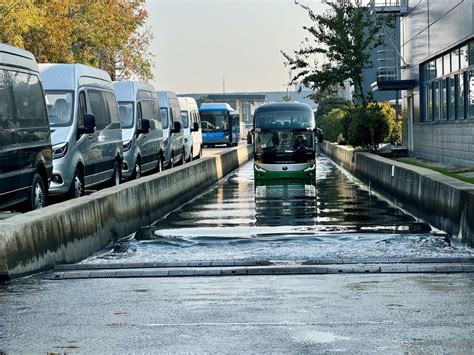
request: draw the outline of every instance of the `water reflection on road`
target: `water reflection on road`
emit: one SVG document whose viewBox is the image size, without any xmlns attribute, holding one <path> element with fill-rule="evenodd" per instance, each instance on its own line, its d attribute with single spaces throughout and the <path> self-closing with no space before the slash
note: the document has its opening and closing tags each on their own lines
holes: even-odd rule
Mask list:
<svg viewBox="0 0 474 355">
<path fill-rule="evenodd" d="M 343 172 L 328 159 L 320 155 L 317 161 L 317 171 L 316 182 L 255 183 L 253 176 L 253 162 L 249 162 L 210 190 L 156 223 L 147 240 L 133 241 L 125 253 L 110 253 L 90 259 L 86 262 L 109 261 L 115 262 L 119 259 L 124 262 L 209 260 L 265 259 L 284 262 L 320 258 L 416 257 L 455 256 L 469 256 L 473 250 L 459 245 L 450 245 L 443 236 L 433 234 L 429 225 L 404 212 L 378 196 Z"/>
</svg>

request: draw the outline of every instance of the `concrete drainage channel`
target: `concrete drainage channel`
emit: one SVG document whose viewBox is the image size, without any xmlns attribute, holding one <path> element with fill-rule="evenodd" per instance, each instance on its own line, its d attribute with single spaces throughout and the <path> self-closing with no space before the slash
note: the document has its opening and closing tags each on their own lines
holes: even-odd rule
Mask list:
<svg viewBox="0 0 474 355">
<path fill-rule="evenodd" d="M 223 151 L 211 157 L 205 157 L 182 166 L 125 183 L 119 186 L 102 190 L 90 195 L 60 203 L 27 213 L 13 216 L 0 221 L 0 282 L 50 269 L 56 264 L 77 262 L 84 259 L 108 244 L 134 233 L 141 227 L 152 223 L 207 189 L 223 177 L 252 158 L 253 148 L 250 144 L 241 146 Z"/>
<path fill-rule="evenodd" d="M 394 258 L 353 260 L 333 259 L 322 259 L 302 261 L 287 265 L 275 264 L 268 260 L 230 261 L 204 261 L 157 263 L 116 264 L 83 264 L 57 265 L 53 273 L 46 275 L 46 279 L 55 280 L 101 278 L 178 277 L 213 276 L 277 275 L 320 274 L 354 274 L 377 273 L 387 274 L 400 273 L 474 273 L 474 256 L 466 258 Z"/>
</svg>

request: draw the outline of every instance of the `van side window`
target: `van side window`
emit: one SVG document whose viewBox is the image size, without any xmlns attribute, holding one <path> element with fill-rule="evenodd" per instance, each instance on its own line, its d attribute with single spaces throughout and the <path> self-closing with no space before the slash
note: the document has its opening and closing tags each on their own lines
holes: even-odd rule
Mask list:
<svg viewBox="0 0 474 355">
<path fill-rule="evenodd" d="M 104 96 L 101 91 L 93 90 L 88 90 L 88 96 L 92 113 L 95 117 L 97 130 L 101 130 L 108 126 L 111 122 L 110 116 Z"/>
<path fill-rule="evenodd" d="M 156 121 L 155 124 L 157 127 L 161 126 L 161 120 L 160 109 L 159 105 L 157 101 L 152 101 L 153 111 L 154 120 Z"/>
<path fill-rule="evenodd" d="M 140 121 L 143 117 L 142 103 L 140 102 L 139 101 L 137 108 L 137 121 Z"/>
<path fill-rule="evenodd" d="M 11 93 L 11 87 L 8 80 L 7 74 L 4 70 L 0 70 L 0 128 L 7 129 L 11 129 L 16 127 L 13 114 L 13 105 Z"/>
<path fill-rule="evenodd" d="M 21 128 L 43 127 L 48 126 L 48 118 L 46 112 L 44 95 L 38 78 L 36 75 L 19 72 L 9 71 L 9 73 L 13 90 L 16 112 L 16 117 Z"/>
<path fill-rule="evenodd" d="M 120 121 L 120 115 L 118 110 L 118 106 L 116 98 L 114 94 L 110 92 L 105 92 L 104 94 L 107 102 L 108 108 L 112 123 L 115 123 Z"/>
<path fill-rule="evenodd" d="M 79 93 L 79 97 L 78 116 L 78 125 L 79 127 L 83 127 L 84 126 L 83 117 L 87 112 L 86 100 L 86 96 L 84 91 L 82 91 Z"/>
<path fill-rule="evenodd" d="M 141 105 L 143 118 L 150 120 L 154 119 L 154 114 L 152 102 L 147 100 L 145 101 L 140 101 Z"/>
</svg>

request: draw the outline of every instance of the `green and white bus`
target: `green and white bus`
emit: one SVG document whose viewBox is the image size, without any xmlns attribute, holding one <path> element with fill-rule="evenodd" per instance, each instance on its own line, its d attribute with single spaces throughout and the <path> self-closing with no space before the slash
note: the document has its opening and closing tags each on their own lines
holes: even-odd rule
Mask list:
<svg viewBox="0 0 474 355">
<path fill-rule="evenodd" d="M 254 167 L 256 179 L 311 178 L 315 176 L 315 167 L 316 145 L 321 132 L 315 128 L 314 113 L 308 105 L 300 103 L 271 103 L 258 107 L 254 114 L 253 140 L 254 144 Z"/>
</svg>

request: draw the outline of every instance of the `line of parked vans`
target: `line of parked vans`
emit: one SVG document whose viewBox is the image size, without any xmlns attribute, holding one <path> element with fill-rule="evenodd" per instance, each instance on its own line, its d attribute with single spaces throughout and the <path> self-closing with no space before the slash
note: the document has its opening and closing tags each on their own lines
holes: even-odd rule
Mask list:
<svg viewBox="0 0 474 355">
<path fill-rule="evenodd" d="M 40 208 L 46 205 L 48 195 L 62 195 L 72 199 L 84 194 L 85 189 L 105 184 L 111 186 L 118 185 L 121 181 L 138 178 L 145 173 L 158 171 L 199 158 L 202 152 L 202 138 L 199 111 L 193 97 L 179 98 L 174 93 L 167 91 L 155 91 L 152 85 L 135 81 L 113 82 L 107 73 L 99 69 L 79 64 L 37 64 L 33 55 L 27 51 L 0 43 L 0 209 L 24 211 Z"/>
</svg>

